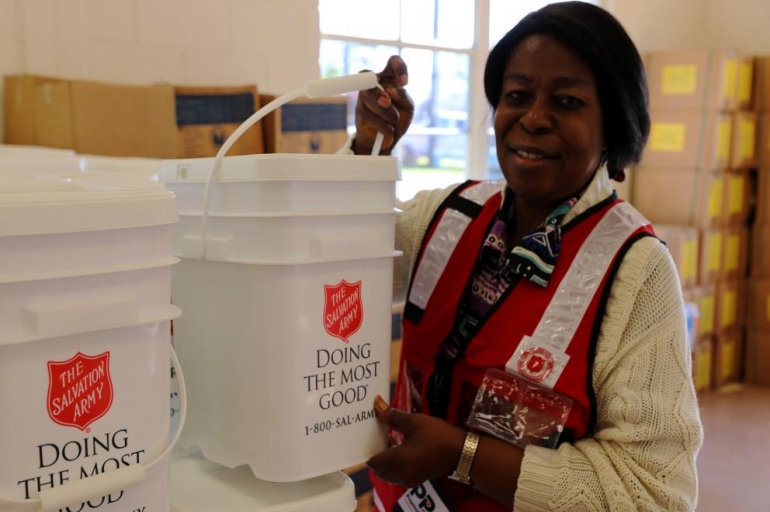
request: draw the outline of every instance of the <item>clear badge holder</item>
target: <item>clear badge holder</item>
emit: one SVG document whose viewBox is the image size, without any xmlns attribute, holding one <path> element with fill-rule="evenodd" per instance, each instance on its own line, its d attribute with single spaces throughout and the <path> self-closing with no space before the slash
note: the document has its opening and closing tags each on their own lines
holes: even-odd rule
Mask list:
<svg viewBox="0 0 770 512">
<path fill-rule="evenodd" d="M 522 448 L 530 444 L 550 448 L 556 448 L 573 405 L 573 400 L 513 374 L 497 369 L 489 369 L 485 375 L 472 407 L 467 424 L 469 428 L 482 432 Z"/>
</svg>

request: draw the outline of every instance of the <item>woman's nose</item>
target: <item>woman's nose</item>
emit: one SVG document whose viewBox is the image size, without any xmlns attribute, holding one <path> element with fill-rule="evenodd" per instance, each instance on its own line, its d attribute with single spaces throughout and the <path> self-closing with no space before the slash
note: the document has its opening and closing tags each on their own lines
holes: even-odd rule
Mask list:
<svg viewBox="0 0 770 512">
<path fill-rule="evenodd" d="M 547 133 L 552 127 L 552 120 L 549 105 L 545 99 L 537 98 L 528 104 L 519 121 L 524 130 L 528 133 L 533 134 Z"/>
</svg>

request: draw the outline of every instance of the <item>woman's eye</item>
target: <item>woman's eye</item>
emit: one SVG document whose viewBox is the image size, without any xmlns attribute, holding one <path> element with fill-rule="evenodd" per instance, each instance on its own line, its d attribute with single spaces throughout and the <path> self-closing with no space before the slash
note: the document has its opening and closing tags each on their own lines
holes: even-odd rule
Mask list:
<svg viewBox="0 0 770 512">
<path fill-rule="evenodd" d="M 506 92 L 505 96 L 508 102 L 515 104 L 519 104 L 526 101 L 528 95 L 526 91 L 520 90 L 513 90 Z"/>
<path fill-rule="evenodd" d="M 584 105 L 584 102 L 574 97 L 570 96 L 563 96 L 558 98 L 559 105 L 565 108 L 570 109 L 576 109 Z"/>
</svg>

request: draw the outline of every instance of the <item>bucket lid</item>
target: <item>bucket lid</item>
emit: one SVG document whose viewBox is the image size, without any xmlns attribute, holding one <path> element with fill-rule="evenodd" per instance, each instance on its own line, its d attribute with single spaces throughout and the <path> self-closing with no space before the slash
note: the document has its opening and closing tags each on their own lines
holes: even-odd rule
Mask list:
<svg viewBox="0 0 770 512">
<path fill-rule="evenodd" d="M 399 181 L 401 172 L 399 160 L 391 156 L 322 155 L 314 154 L 260 154 L 228 157 L 223 159 L 220 178 L 216 182 L 260 181 Z M 213 166 L 214 158 L 198 158 L 194 159 L 164 160 L 161 165 L 160 181 L 167 183 L 206 183 Z"/>
<path fill-rule="evenodd" d="M 349 477 L 339 472 L 297 482 L 281 483 L 266 482 L 255 477 L 247 465 L 231 469 L 197 456 L 175 460 L 171 466 L 171 512 L 208 512 L 212 511 L 231 512 L 352 512 L 356 509 L 355 488 Z"/>
<path fill-rule="evenodd" d="M 162 189 L 127 185 L 118 181 L 97 183 L 58 176 L 44 177 L 19 172 L 13 173 L 0 173 L 0 236 L 35 235 L 107 230 L 162 225 L 178 222 L 176 203 L 173 193 Z"/>
</svg>

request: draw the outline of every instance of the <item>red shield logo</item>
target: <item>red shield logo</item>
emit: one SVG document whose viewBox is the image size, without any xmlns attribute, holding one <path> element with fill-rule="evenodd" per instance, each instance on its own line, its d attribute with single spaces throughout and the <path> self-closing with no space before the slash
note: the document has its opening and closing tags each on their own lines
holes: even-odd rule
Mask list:
<svg viewBox="0 0 770 512">
<path fill-rule="evenodd" d="M 49 381 L 47 407 L 50 418 L 57 424 L 75 427 L 90 433 L 89 425 L 106 414 L 111 407 L 113 399 L 113 389 L 109 365 L 110 353 L 106 352 L 97 356 L 87 356 L 79 352 L 74 357 L 64 362 L 48 361 Z"/>
<path fill-rule="evenodd" d="M 348 343 L 350 337 L 361 327 L 363 318 L 363 309 L 361 295 L 361 281 L 352 284 L 342 280 L 339 284 L 332 286 L 324 285 L 325 296 L 324 315 L 324 327 L 327 333 Z"/>
<path fill-rule="evenodd" d="M 535 382 L 541 382 L 547 378 L 552 372 L 554 368 L 554 359 L 551 353 L 547 349 L 540 347 L 535 347 L 524 350 L 519 359 L 517 366 L 518 370 L 521 375 L 530 379 Z"/>
</svg>

